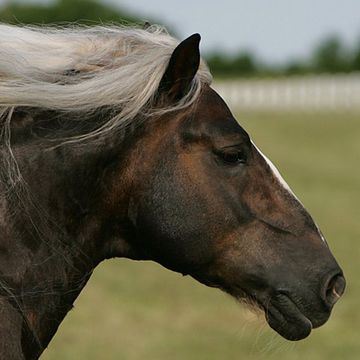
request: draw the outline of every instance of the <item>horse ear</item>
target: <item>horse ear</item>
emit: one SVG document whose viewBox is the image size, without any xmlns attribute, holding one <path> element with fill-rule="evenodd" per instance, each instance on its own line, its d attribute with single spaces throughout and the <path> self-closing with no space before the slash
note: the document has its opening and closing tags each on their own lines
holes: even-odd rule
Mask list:
<svg viewBox="0 0 360 360">
<path fill-rule="evenodd" d="M 167 100 L 174 101 L 180 100 L 188 91 L 190 89 L 191 83 L 199 67 L 200 59 L 199 43 L 201 38 L 199 34 L 193 34 L 178 45 L 175 49 L 172 54 L 166 70 L 160 82 L 158 91 L 161 98 L 165 97 Z"/>
</svg>

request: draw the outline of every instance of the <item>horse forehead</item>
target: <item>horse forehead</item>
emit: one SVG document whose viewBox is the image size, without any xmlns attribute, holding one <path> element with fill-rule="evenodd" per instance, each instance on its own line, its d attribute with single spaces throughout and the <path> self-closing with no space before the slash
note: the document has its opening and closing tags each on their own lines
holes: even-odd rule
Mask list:
<svg viewBox="0 0 360 360">
<path fill-rule="evenodd" d="M 210 118 L 231 118 L 233 117 L 231 112 L 227 105 L 218 93 L 209 86 L 205 85 L 198 100 L 197 107 L 197 111 L 205 117 Z"/>
<path fill-rule="evenodd" d="M 196 129 L 203 132 L 215 135 L 221 135 L 225 136 L 230 135 L 240 135 L 247 136 L 246 132 L 235 119 L 230 110 L 224 101 L 213 89 L 206 85 L 205 88 L 202 92 L 195 111 L 195 116 L 192 116 L 189 124 L 192 129 Z"/>
</svg>

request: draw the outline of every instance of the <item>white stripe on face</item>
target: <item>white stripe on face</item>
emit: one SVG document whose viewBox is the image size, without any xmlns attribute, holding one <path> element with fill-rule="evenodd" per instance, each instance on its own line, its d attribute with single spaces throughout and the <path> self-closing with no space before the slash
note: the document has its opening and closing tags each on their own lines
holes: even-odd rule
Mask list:
<svg viewBox="0 0 360 360">
<path fill-rule="evenodd" d="M 304 208 L 303 204 L 301 202 L 298 198 L 294 193 L 282 176 L 279 171 L 269 158 L 267 158 L 255 144 L 251 141 L 253 145 L 269 166 L 274 176 L 278 181 L 281 186 L 302 206 Z M 319 235 L 321 239 L 325 244 L 326 242 L 317 224 L 314 222 L 315 225 L 317 229 Z"/>
<path fill-rule="evenodd" d="M 251 140 L 252 144 L 263 158 L 269 166 L 272 171 L 273 174 L 283 188 L 287 190 L 298 202 L 302 205 L 301 203 L 297 197 L 289 186 L 283 178 L 282 176 L 276 167 L 271 161 L 270 159 L 266 157 L 256 145 Z"/>
</svg>

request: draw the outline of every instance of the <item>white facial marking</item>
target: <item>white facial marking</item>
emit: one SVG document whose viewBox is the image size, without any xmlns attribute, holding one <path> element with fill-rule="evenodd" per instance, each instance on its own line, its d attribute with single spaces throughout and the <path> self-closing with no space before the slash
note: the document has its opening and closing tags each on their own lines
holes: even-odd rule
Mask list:
<svg viewBox="0 0 360 360">
<path fill-rule="evenodd" d="M 282 176 L 279 171 L 269 158 L 266 157 L 256 145 L 252 142 L 253 145 L 269 166 L 272 171 L 273 174 L 278 181 L 281 186 L 303 207 L 304 208 L 303 204 L 301 202 L 286 182 Z M 319 235 L 322 241 L 326 243 L 326 241 L 323 236 L 317 224 L 314 222 L 315 225 L 317 229 Z"/>
<path fill-rule="evenodd" d="M 301 203 L 292 190 L 283 178 L 282 176 L 276 167 L 271 161 L 270 159 L 266 157 L 256 145 L 252 142 L 253 145 L 260 154 L 264 159 L 267 163 L 272 171 L 274 176 L 275 176 L 283 188 L 287 190 L 297 201 Z"/>
</svg>

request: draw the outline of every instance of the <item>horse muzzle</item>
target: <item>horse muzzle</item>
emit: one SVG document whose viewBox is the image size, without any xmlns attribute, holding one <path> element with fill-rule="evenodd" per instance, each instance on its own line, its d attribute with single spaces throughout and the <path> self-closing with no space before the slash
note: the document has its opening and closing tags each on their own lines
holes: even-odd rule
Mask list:
<svg viewBox="0 0 360 360">
<path fill-rule="evenodd" d="M 328 319 L 335 304 L 344 293 L 346 281 L 341 272 L 327 277 L 317 298 L 315 298 L 309 294 L 305 294 L 301 296 L 296 295 L 296 293 L 286 290 L 277 290 L 265 301 L 257 301 L 265 312 L 265 316 L 269 326 L 286 339 L 294 341 L 304 339 L 311 333 L 312 329 L 323 325 Z"/>
</svg>

